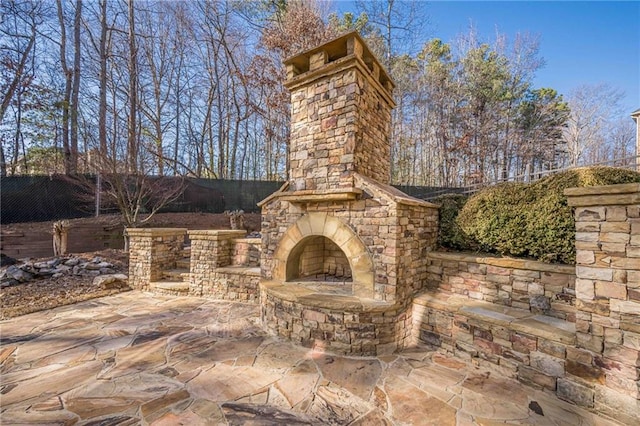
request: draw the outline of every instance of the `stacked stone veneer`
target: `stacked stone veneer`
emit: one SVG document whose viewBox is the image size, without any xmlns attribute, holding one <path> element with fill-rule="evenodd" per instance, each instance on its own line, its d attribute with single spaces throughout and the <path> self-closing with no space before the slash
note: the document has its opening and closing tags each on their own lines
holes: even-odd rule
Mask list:
<svg viewBox="0 0 640 426">
<path fill-rule="evenodd" d="M 223 300 L 233 300 L 257 303 L 259 299 L 259 269 L 254 265 L 250 265 L 255 257 L 257 248 L 255 240 L 243 238 L 247 232 L 240 230 L 195 230 L 188 233 L 191 244 L 189 294 L 194 295 L 211 297 Z"/>
<path fill-rule="evenodd" d="M 437 209 L 430 206 L 400 204 L 387 193 L 369 189 L 372 198 L 345 203 L 320 203 L 302 204 L 286 201 L 277 201 L 263 212 L 263 261 L 261 265 L 263 276 L 263 320 L 269 330 L 306 346 L 316 346 L 339 353 L 368 354 L 385 353 L 404 346 L 406 337 L 410 334 L 410 315 L 406 314 L 413 295 L 420 290 L 426 281 L 427 273 L 425 257 L 435 243 L 437 224 Z M 287 282 L 286 273 L 287 265 L 292 262 L 286 249 L 305 244 L 306 238 L 320 235 L 330 239 L 344 252 L 352 264 L 353 296 L 335 296 L 328 294 L 315 294 L 298 287 L 295 279 Z M 362 247 L 363 251 L 357 251 L 350 246 Z M 287 229 L 283 234 L 279 227 Z M 330 223 L 339 225 L 326 226 Z"/>
<path fill-rule="evenodd" d="M 483 301 L 528 310 L 534 313 L 540 313 L 569 321 L 575 323 L 575 267 L 561 264 L 551 264 L 522 259 L 504 258 L 445 252 L 430 252 L 427 258 L 428 270 L 428 284 L 429 288 L 469 297 L 474 300 Z"/>
<path fill-rule="evenodd" d="M 183 260 L 186 237 L 190 240 L 190 266 L 188 274 L 189 282 L 187 294 L 194 296 L 206 296 L 219 299 L 258 303 L 260 274 L 259 263 L 261 246 L 258 238 L 243 238 L 247 232 L 238 230 L 205 230 L 189 231 L 182 229 L 149 228 L 151 229 L 127 229 L 130 240 L 130 285 L 138 290 L 155 291 L 154 284 L 162 280 L 164 271 L 175 269 L 178 261 Z M 159 291 L 165 294 L 186 294 L 180 289 L 172 290 L 164 287 Z"/>
<path fill-rule="evenodd" d="M 640 184 L 626 184 L 602 187 L 569 189 L 565 191 L 570 205 L 575 206 L 577 260 L 576 265 L 576 347 L 568 352 L 565 366 L 567 375 L 558 381 L 558 393 L 561 397 L 608 414 L 631 424 L 640 422 Z"/>
<path fill-rule="evenodd" d="M 393 84 L 383 69 L 356 33 L 351 33 L 324 45 L 285 61 L 288 79 L 285 84 L 291 93 L 290 175 L 291 189 L 295 191 L 306 190 L 322 190 L 353 187 L 353 171 L 384 183 L 390 182 L 390 124 L 391 110 L 395 104 L 391 96 Z"/>
<path fill-rule="evenodd" d="M 297 276 L 302 277 L 323 277 L 331 274 L 335 280 L 342 279 L 350 282 L 352 274 L 350 267 L 349 262 L 344 253 L 337 244 L 325 237 L 321 236 L 310 237 L 310 240 L 304 247 L 299 259 L 299 268 Z"/>
<path fill-rule="evenodd" d="M 262 254 L 261 258 L 263 321 L 268 330 L 308 346 L 316 346 L 342 353 L 367 354 L 384 353 L 404 345 L 408 334 L 407 313 L 412 297 L 426 283 L 425 255 L 434 247 L 437 230 L 437 206 L 412 198 L 390 186 L 390 121 L 393 83 L 357 33 L 351 33 L 285 61 L 292 102 L 292 123 L 289 164 L 289 180 L 285 186 L 262 202 Z M 352 277 L 339 287 L 326 286 L 322 289 L 307 284 L 304 279 L 317 273 L 331 273 L 337 269 Z"/>
<path fill-rule="evenodd" d="M 187 229 L 165 228 L 152 228 L 146 229 L 130 228 L 126 230 L 129 240 L 129 285 L 133 288 L 141 290 L 150 290 L 150 283 L 161 279 L 163 270 L 176 268 L 176 262 L 182 255 Z"/>
<path fill-rule="evenodd" d="M 527 384 L 553 391 L 561 398 L 610 416 L 626 424 L 639 424 L 640 418 L 640 184 L 628 184 L 603 187 L 571 189 L 566 191 L 570 206 L 575 206 L 577 263 L 575 270 L 575 286 L 571 286 L 572 274 L 568 267 L 519 260 L 487 258 L 448 253 L 432 253 L 428 255 L 430 280 L 428 290 L 414 299 L 412 315 L 414 343 L 422 343 L 496 369 Z M 545 297 L 549 303 L 548 309 L 539 309 L 541 300 L 535 296 Z"/>
</svg>

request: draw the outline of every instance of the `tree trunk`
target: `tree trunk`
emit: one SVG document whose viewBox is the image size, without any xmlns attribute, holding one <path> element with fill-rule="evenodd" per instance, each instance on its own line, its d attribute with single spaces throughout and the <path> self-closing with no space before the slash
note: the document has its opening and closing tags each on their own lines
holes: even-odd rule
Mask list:
<svg viewBox="0 0 640 426">
<path fill-rule="evenodd" d="M 128 120 L 127 152 L 127 173 L 136 173 L 138 166 L 138 161 L 137 126 L 138 87 L 137 72 L 137 52 L 135 26 L 134 0 L 128 0 L 128 8 L 129 30 L 128 38 L 129 42 L 129 112 Z"/>
<path fill-rule="evenodd" d="M 65 78 L 65 83 L 64 96 L 62 104 L 62 140 L 64 155 L 64 166 L 66 175 L 71 175 L 73 171 L 71 149 L 69 137 L 69 117 L 71 98 L 73 72 L 68 67 L 66 57 L 66 25 L 64 19 L 63 7 L 61 0 L 57 0 L 57 4 L 58 18 L 60 26 L 60 63 L 63 74 Z"/>
<path fill-rule="evenodd" d="M 101 0 L 99 4 L 101 12 L 100 21 L 101 30 L 99 44 L 99 61 L 100 65 L 99 76 L 99 114 L 98 121 L 99 143 L 100 159 L 106 159 L 108 154 L 107 143 L 107 61 L 107 12 L 107 0 Z"/>
<path fill-rule="evenodd" d="M 74 175 L 77 174 L 78 162 L 78 123 L 80 76 L 80 68 L 81 42 L 80 35 L 82 8 L 82 0 L 77 0 L 74 21 L 74 56 L 73 83 L 71 92 L 70 113 L 70 117 L 71 121 L 70 126 L 70 174 Z"/>
</svg>

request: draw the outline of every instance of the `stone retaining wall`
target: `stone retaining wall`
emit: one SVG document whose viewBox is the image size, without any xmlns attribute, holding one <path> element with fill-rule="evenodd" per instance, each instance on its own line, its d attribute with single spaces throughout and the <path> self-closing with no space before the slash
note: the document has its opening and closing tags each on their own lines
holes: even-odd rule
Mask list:
<svg viewBox="0 0 640 426">
<path fill-rule="evenodd" d="M 212 271 L 210 280 L 203 282 L 201 296 L 210 297 L 221 300 L 226 300 L 244 302 L 257 304 L 260 300 L 260 291 L 259 287 L 260 279 L 260 272 L 259 268 L 239 267 L 230 267 L 226 268 L 218 268 Z"/>
<path fill-rule="evenodd" d="M 479 300 L 532 311 L 575 322 L 575 267 L 567 265 L 551 264 L 528 260 L 447 252 L 430 252 L 427 257 L 428 283 L 429 288 L 466 296 L 474 300 Z"/>
<path fill-rule="evenodd" d="M 211 287 L 215 285 L 215 280 L 217 277 L 216 269 L 227 267 L 231 265 L 236 256 L 236 248 L 235 239 L 244 237 L 247 232 L 240 230 L 194 230 L 188 232 L 191 243 L 189 294 L 200 296 L 204 294 L 206 288 L 209 294 L 212 294 Z"/>
<path fill-rule="evenodd" d="M 413 342 L 429 345 L 481 364 L 492 365 L 503 374 L 514 377 L 527 384 L 553 391 L 560 398 L 609 416 L 625 424 L 640 424 L 640 183 L 610 186 L 570 189 L 565 191 L 570 205 L 575 208 L 577 263 L 573 277 L 572 268 L 518 260 L 481 257 L 449 253 L 429 253 L 429 289 L 413 300 Z M 549 300 L 550 309 L 540 309 L 538 296 Z"/>
<path fill-rule="evenodd" d="M 253 267 L 259 267 L 260 263 L 261 247 L 261 238 L 237 238 L 232 241 L 234 241 L 233 255 L 232 264 Z"/>
</svg>

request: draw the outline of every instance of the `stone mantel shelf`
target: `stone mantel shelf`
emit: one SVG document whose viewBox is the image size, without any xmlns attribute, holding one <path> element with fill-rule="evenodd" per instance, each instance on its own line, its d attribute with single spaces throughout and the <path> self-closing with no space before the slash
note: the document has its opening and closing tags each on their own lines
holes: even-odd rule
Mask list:
<svg viewBox="0 0 640 426">
<path fill-rule="evenodd" d="M 363 191 L 357 188 L 343 188 L 345 189 L 321 190 L 306 190 L 287 192 L 280 192 L 274 194 L 277 198 L 294 203 L 325 202 L 342 201 L 354 201 L 358 196 L 362 195 Z"/>
</svg>

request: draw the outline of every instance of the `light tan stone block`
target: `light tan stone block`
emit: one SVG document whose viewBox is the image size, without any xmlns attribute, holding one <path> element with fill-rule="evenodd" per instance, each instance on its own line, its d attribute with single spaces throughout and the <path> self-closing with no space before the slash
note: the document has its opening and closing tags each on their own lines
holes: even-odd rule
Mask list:
<svg viewBox="0 0 640 426">
<path fill-rule="evenodd" d="M 607 344 L 604 349 L 603 356 L 605 357 L 629 366 L 640 366 L 640 350 L 618 345 L 611 344 Z"/>
<path fill-rule="evenodd" d="M 601 268 L 582 266 L 576 266 L 576 275 L 578 278 L 591 279 L 606 281 L 611 281 L 613 277 L 613 271 L 609 268 Z"/>
<path fill-rule="evenodd" d="M 601 230 L 600 228 L 601 233 L 623 233 L 628 234 L 631 228 L 630 223 L 625 221 L 623 222 L 610 222 L 608 221 L 601 224 Z"/>
<path fill-rule="evenodd" d="M 575 237 L 576 241 L 585 242 L 596 242 L 600 240 L 600 234 L 597 232 L 576 232 Z"/>
<path fill-rule="evenodd" d="M 611 256 L 624 256 L 626 252 L 627 243 L 607 243 L 603 242 L 601 245 L 601 249 L 606 255 Z"/>
<path fill-rule="evenodd" d="M 632 246 L 629 245 L 626 249 L 626 255 L 629 257 L 640 258 L 640 247 L 636 247 Z"/>
<path fill-rule="evenodd" d="M 576 232 L 599 232 L 600 228 L 601 222 L 595 222 L 579 221 L 581 222 L 576 222 Z"/>
<path fill-rule="evenodd" d="M 595 256 L 593 251 L 585 250 L 577 250 L 576 255 L 576 263 L 578 264 L 585 265 L 589 265 L 595 263 Z"/>
<path fill-rule="evenodd" d="M 618 243 L 628 243 L 630 239 L 630 235 L 628 233 L 610 232 L 601 232 L 599 239 L 601 242 Z"/>
<path fill-rule="evenodd" d="M 626 279 L 627 285 L 630 288 L 640 288 L 640 271 L 627 271 L 627 275 Z"/>
<path fill-rule="evenodd" d="M 577 278 L 575 284 L 576 296 L 581 299 L 589 300 L 593 300 L 595 297 L 595 282 L 589 279 L 585 279 Z"/>
<path fill-rule="evenodd" d="M 624 206 L 608 206 L 606 209 L 606 218 L 607 222 L 615 222 L 626 221 L 627 217 L 627 208 Z"/>
<path fill-rule="evenodd" d="M 610 304 L 610 310 L 613 312 L 617 312 L 623 314 L 627 314 L 640 315 L 640 303 L 635 301 L 626 301 L 615 299 L 611 299 Z"/>
<path fill-rule="evenodd" d="M 627 296 L 627 290 L 626 285 L 622 284 L 618 284 L 611 282 L 596 281 L 595 286 L 595 293 L 596 297 L 605 298 L 613 298 L 622 300 L 626 300 Z"/>
</svg>

